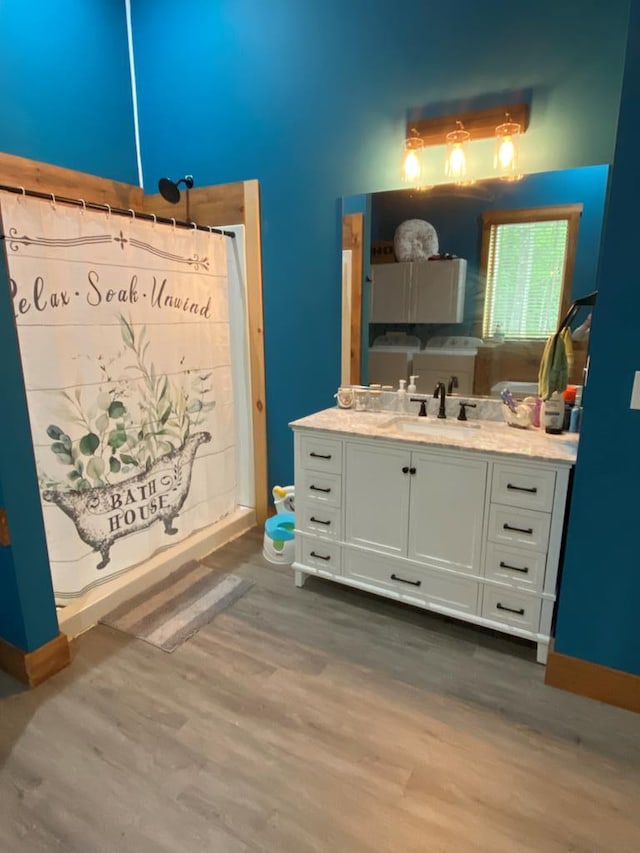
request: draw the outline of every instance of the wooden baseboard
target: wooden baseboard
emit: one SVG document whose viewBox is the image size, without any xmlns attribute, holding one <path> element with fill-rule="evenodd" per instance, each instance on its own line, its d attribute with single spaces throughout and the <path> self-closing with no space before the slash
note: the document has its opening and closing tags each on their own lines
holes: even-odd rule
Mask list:
<svg viewBox="0 0 640 853">
<path fill-rule="evenodd" d="M 550 649 L 545 674 L 545 684 L 623 708 L 640 713 L 640 676 L 607 667 L 558 653 Z"/>
<path fill-rule="evenodd" d="M 69 641 L 65 634 L 60 633 L 57 637 L 32 652 L 26 652 L 0 639 L 0 668 L 31 688 L 37 686 L 70 664 L 71 660 Z"/>
</svg>

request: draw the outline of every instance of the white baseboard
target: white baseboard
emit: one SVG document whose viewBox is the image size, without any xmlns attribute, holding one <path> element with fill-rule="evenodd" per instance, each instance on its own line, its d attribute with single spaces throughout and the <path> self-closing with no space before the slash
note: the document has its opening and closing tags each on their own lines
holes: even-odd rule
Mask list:
<svg viewBox="0 0 640 853">
<path fill-rule="evenodd" d="M 189 560 L 200 559 L 255 526 L 255 509 L 240 507 L 233 513 L 216 523 L 194 534 L 184 541 L 161 552 L 110 582 L 89 591 L 85 595 L 62 608 L 58 609 L 58 618 L 60 629 L 70 639 L 79 635 L 97 624 L 102 617 L 118 606 L 166 577 Z"/>
</svg>

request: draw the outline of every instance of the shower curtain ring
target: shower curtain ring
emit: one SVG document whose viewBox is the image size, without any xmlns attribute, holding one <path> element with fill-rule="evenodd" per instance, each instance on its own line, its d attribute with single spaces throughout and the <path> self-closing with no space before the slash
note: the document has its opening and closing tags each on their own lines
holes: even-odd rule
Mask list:
<svg viewBox="0 0 640 853">
<path fill-rule="evenodd" d="M 171 218 L 172 226 L 172 230 L 176 231 L 175 230 L 176 226 L 176 222 L 175 218 Z"/>
<path fill-rule="evenodd" d="M 107 209 L 107 219 L 109 219 L 111 215 L 111 207 L 109 204 L 105 203 L 105 205 Z"/>
<path fill-rule="evenodd" d="M 82 214 L 86 213 L 86 203 L 84 199 L 79 199 L 80 203 L 82 205 L 83 211 L 82 209 Z"/>
<path fill-rule="evenodd" d="M 19 189 L 23 198 L 26 197 L 26 191 L 24 187 L 22 186 L 18 186 L 17 189 Z"/>
<path fill-rule="evenodd" d="M 192 228 L 194 232 L 197 231 L 198 226 L 196 225 L 198 224 L 192 221 L 191 224 Z"/>
<path fill-rule="evenodd" d="M 56 198 L 54 193 L 50 193 L 51 199 L 51 205 L 54 210 L 56 209 Z"/>
<path fill-rule="evenodd" d="M 153 213 L 149 215 L 153 218 L 153 223 L 152 227 L 155 227 L 157 220 L 157 216 Z"/>
<path fill-rule="evenodd" d="M 128 209 L 128 212 L 131 214 L 132 220 L 135 220 L 136 216 L 135 211 L 132 209 Z"/>
</svg>

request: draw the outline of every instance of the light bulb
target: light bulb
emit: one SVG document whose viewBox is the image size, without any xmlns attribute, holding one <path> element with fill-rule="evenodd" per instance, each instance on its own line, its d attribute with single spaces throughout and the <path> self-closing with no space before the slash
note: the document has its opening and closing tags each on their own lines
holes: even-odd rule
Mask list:
<svg viewBox="0 0 640 853">
<path fill-rule="evenodd" d="M 515 159 L 515 147 L 511 137 L 505 137 L 499 146 L 498 155 L 499 166 L 503 170 L 505 170 L 513 168 Z"/>
<path fill-rule="evenodd" d="M 421 177 L 421 163 L 416 150 L 410 150 L 406 152 L 403 164 L 403 180 L 410 183 L 416 182 Z"/>
<path fill-rule="evenodd" d="M 450 177 L 458 178 L 463 177 L 466 173 L 466 156 L 464 150 L 460 145 L 456 144 L 452 148 L 449 155 L 448 164 L 448 173 Z"/>
</svg>

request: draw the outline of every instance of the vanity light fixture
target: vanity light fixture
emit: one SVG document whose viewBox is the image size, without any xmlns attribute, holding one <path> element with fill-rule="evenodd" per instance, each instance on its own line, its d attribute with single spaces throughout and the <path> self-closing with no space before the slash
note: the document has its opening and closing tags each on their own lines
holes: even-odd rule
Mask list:
<svg viewBox="0 0 640 853">
<path fill-rule="evenodd" d="M 446 135 L 447 150 L 445 164 L 445 175 L 452 180 L 459 183 L 465 181 L 467 173 L 468 149 L 471 136 L 469 132 L 465 130 L 462 121 L 456 121 L 456 129 Z"/>
<path fill-rule="evenodd" d="M 521 125 L 513 120 L 508 112 L 505 115 L 505 121 L 496 127 L 495 133 L 496 137 L 494 160 L 494 168 L 501 178 L 508 181 L 520 180 L 523 176 L 518 171 L 519 147 L 519 138 L 521 130 Z"/>
<path fill-rule="evenodd" d="M 529 104 L 523 102 L 505 104 L 487 109 L 467 111 L 424 119 L 413 119 L 407 124 L 403 166 L 403 180 L 416 184 L 420 182 L 420 175 L 415 173 L 419 167 L 422 172 L 422 148 L 447 144 L 445 172 L 448 179 L 457 183 L 468 183 L 469 162 L 468 155 L 469 143 L 493 138 L 496 142 L 495 165 L 500 165 L 500 173 L 512 181 L 521 177 L 518 164 L 518 145 L 520 137 L 527 129 L 529 121 Z M 407 169 L 404 163 L 409 159 Z M 502 132 L 499 138 L 498 131 Z"/>
<path fill-rule="evenodd" d="M 412 128 L 409 136 L 405 139 L 404 152 L 402 164 L 402 178 L 403 182 L 415 185 L 420 183 L 422 175 L 422 151 L 424 147 L 423 140 L 416 129 Z"/>
</svg>

